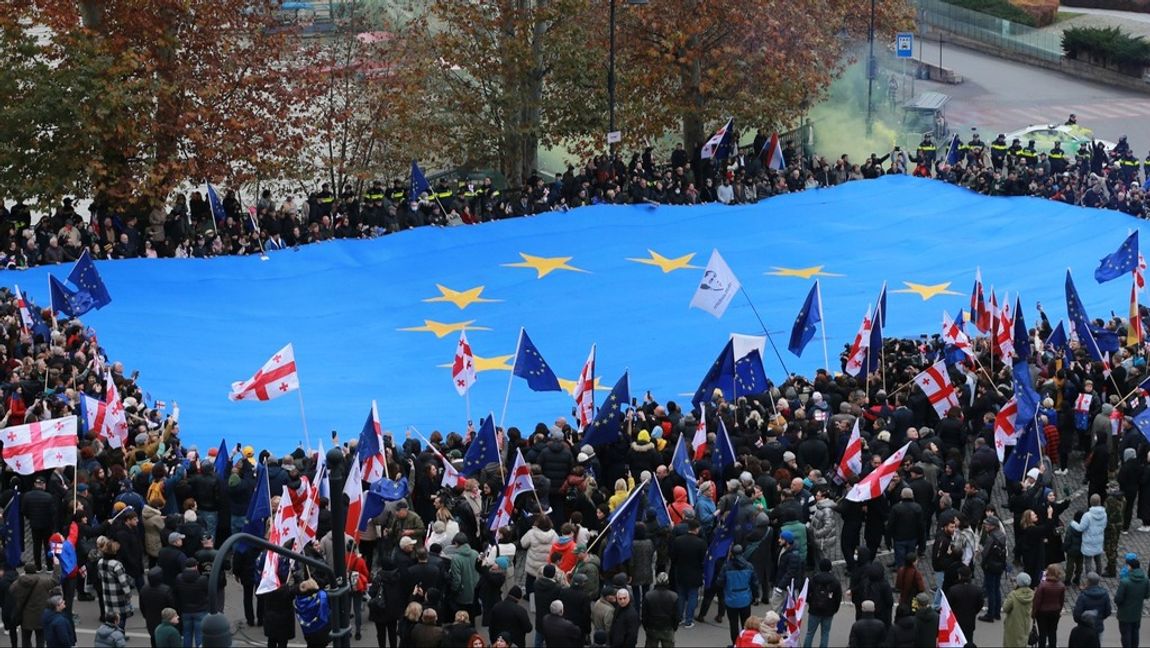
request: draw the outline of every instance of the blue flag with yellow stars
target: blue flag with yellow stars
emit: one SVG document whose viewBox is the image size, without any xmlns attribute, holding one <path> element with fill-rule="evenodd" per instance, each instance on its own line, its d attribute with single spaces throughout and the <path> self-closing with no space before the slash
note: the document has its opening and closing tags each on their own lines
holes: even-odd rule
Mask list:
<svg viewBox="0 0 1150 648">
<path fill-rule="evenodd" d="M 224 207 L 217 191 L 209 182 L 207 185 L 207 196 L 209 205 L 213 218 L 218 225 L 227 219 L 227 213 Z"/>
<path fill-rule="evenodd" d="M 490 463 L 499 463 L 500 457 L 495 426 L 493 420 L 494 415 L 490 414 L 481 421 L 480 428 L 475 438 L 469 446 L 463 460 L 461 475 L 470 476 L 479 472 Z"/>
<path fill-rule="evenodd" d="M 805 347 L 815 335 L 817 323 L 821 322 L 821 306 L 819 302 L 819 284 L 816 279 L 794 323 L 789 341 L 788 349 L 800 358 Z"/>
<path fill-rule="evenodd" d="M 866 374 L 872 374 L 879 370 L 882 359 L 883 333 L 887 318 L 887 287 L 885 281 L 877 300 L 873 318 L 868 350 L 866 356 L 866 361 L 863 369 Z"/>
<path fill-rule="evenodd" d="M 1063 321 L 1060 320 L 1046 341 L 1046 344 L 1057 350 L 1061 350 L 1068 353 L 1070 349 Z"/>
<path fill-rule="evenodd" d="M 721 416 L 717 417 L 718 422 L 718 426 L 716 434 L 714 451 L 712 455 L 712 460 L 716 474 L 722 477 L 724 470 L 729 467 L 733 467 L 736 461 L 735 452 L 726 426 Z"/>
<path fill-rule="evenodd" d="M 77 317 L 95 309 L 95 304 L 90 294 L 84 291 L 74 291 L 50 274 L 49 279 L 52 310 L 70 317 Z"/>
<path fill-rule="evenodd" d="M 1139 235 L 1138 230 L 1134 230 L 1125 240 L 1116 251 L 1102 258 L 1099 266 L 1093 274 L 1098 283 L 1103 283 L 1115 279 L 1132 272 L 1137 268 L 1139 255 Z"/>
<path fill-rule="evenodd" d="M 1003 463 L 1002 472 L 1010 481 L 1019 482 L 1030 468 L 1038 466 L 1041 460 L 1044 441 L 1042 432 L 1033 418 L 1023 423 L 1019 416 L 1017 426 L 1020 430 L 1015 448 Z"/>
<path fill-rule="evenodd" d="M 1095 337 L 1090 323 L 1069 270 L 1066 271 L 1065 294 L 1070 325 L 1072 334 L 1077 337 L 1079 343 L 1088 353 L 1094 361 L 1103 361 L 1102 351 Z"/>
<path fill-rule="evenodd" d="M 1020 297 L 1016 297 L 1016 301 L 1014 313 L 1013 332 L 1013 345 L 1015 353 L 1017 357 L 1016 363 L 1028 363 L 1031 353 L 1031 346 L 1029 334 L 1023 315 Z"/>
<path fill-rule="evenodd" d="M 725 397 L 730 397 L 734 391 L 735 367 L 733 344 L 732 338 L 728 340 L 722 351 L 712 364 L 696 391 L 692 399 L 692 405 L 697 408 L 701 402 L 710 402 L 715 389 L 721 390 Z"/>
<path fill-rule="evenodd" d="M 760 350 L 755 348 L 734 363 L 735 396 L 743 395 L 758 394 L 766 391 L 769 387 Z"/>
<path fill-rule="evenodd" d="M 628 371 L 624 373 L 601 406 L 595 418 L 588 426 L 583 440 L 584 444 L 595 446 L 613 444 L 623 436 L 623 425 L 631 398 L 630 394 Z"/>
<path fill-rule="evenodd" d="M 724 516 L 716 529 L 706 552 L 704 562 L 704 588 L 710 588 L 714 580 L 716 567 L 719 561 L 727 557 L 734 543 L 735 534 L 739 511 L 739 503 L 737 498 L 730 511 Z"/>
<path fill-rule="evenodd" d="M 521 329 L 518 349 L 513 369 L 513 374 L 526 380 L 530 389 L 537 392 L 562 390 L 557 378 L 529 337 L 524 329 Z"/>
<path fill-rule="evenodd" d="M 408 198 L 409 202 L 418 200 L 421 194 L 430 192 L 430 185 L 424 174 L 415 160 L 412 160 L 411 169 L 411 177 L 410 188 Z"/>
<path fill-rule="evenodd" d="M 631 559 L 635 528 L 641 501 L 643 498 L 639 497 L 644 488 L 648 487 L 648 483 L 644 483 L 637 486 L 622 504 L 614 511 L 609 519 L 610 528 L 608 538 L 602 554 L 602 569 L 608 570 Z"/>
<path fill-rule="evenodd" d="M 1143 407 L 1141 411 L 1135 414 L 1133 418 L 1133 422 L 1135 426 L 1144 436 L 1150 442 L 1150 407 Z"/>
<path fill-rule="evenodd" d="M 102 308 L 112 301 L 107 289 L 87 250 L 85 250 L 82 255 L 75 263 L 67 278 L 68 282 L 77 287 L 78 291 L 89 295 L 96 309 Z"/>
</svg>

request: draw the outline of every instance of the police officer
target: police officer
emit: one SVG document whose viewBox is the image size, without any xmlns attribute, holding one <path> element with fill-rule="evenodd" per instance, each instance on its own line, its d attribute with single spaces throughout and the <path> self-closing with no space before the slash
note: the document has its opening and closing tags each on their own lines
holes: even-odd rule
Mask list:
<svg viewBox="0 0 1150 648">
<path fill-rule="evenodd" d="M 917 158 L 919 162 L 925 163 L 928 169 L 933 169 L 934 164 L 937 154 L 937 146 L 932 142 L 932 133 L 926 133 L 922 141 L 919 145 L 917 151 Z"/>
<path fill-rule="evenodd" d="M 978 132 L 974 130 L 971 140 L 966 145 L 967 157 L 969 164 L 981 163 L 986 147 L 985 143 L 981 140 Z"/>
<path fill-rule="evenodd" d="M 1137 184 L 1138 178 L 1139 162 L 1133 154 L 1131 149 L 1128 146 L 1118 162 L 1121 169 L 1123 180 L 1127 185 Z"/>
<path fill-rule="evenodd" d="M 1059 174 L 1065 171 L 1068 165 L 1068 162 L 1065 151 L 1061 148 L 1061 143 L 1056 141 L 1048 156 L 1052 173 Z"/>
<path fill-rule="evenodd" d="M 1000 133 L 990 145 L 991 159 L 992 165 L 996 171 L 1002 171 L 1008 151 L 1008 147 L 1005 140 L 1005 135 Z"/>
<path fill-rule="evenodd" d="M 1120 157 L 1124 155 L 1128 152 L 1133 152 L 1127 140 L 1127 135 L 1122 135 L 1113 150 L 1114 157 Z"/>
<path fill-rule="evenodd" d="M 1007 150 L 1007 167 L 1014 168 L 1019 163 L 1021 162 L 1021 153 L 1023 149 L 1019 138 L 1014 138 L 1010 146 Z"/>
<path fill-rule="evenodd" d="M 407 196 L 407 189 L 401 179 L 394 179 L 391 188 L 387 193 L 387 198 L 397 207 L 403 204 Z"/>
<path fill-rule="evenodd" d="M 479 196 L 482 207 L 480 215 L 482 220 L 485 222 L 497 217 L 501 193 L 494 185 L 491 177 L 485 177 L 477 192 Z"/>
<path fill-rule="evenodd" d="M 1018 154 L 1026 166 L 1033 168 L 1037 165 L 1038 157 L 1035 145 L 1035 140 L 1031 139 L 1028 143 Z"/>
<path fill-rule="evenodd" d="M 335 196 L 331 190 L 328 183 L 322 183 L 320 192 L 314 195 L 314 207 L 309 213 L 309 219 L 312 223 L 321 221 L 323 216 L 331 216 L 332 211 L 335 200 Z"/>
</svg>

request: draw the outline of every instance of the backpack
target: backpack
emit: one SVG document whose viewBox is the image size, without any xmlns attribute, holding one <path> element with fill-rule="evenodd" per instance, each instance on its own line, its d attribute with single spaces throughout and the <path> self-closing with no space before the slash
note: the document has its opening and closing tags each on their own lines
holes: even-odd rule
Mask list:
<svg viewBox="0 0 1150 648">
<path fill-rule="evenodd" d="M 567 502 L 574 502 L 578 500 L 579 496 L 579 491 L 578 487 L 572 484 L 567 487 L 565 494 L 565 498 Z"/>
<path fill-rule="evenodd" d="M 818 610 L 820 615 L 826 610 L 830 611 L 835 597 L 833 583 L 829 581 L 821 581 L 812 579 L 810 582 L 810 591 L 808 596 L 808 600 L 811 610 Z"/>
<path fill-rule="evenodd" d="M 382 583 L 377 581 L 372 584 L 368 592 L 369 597 L 367 603 L 369 620 L 376 623 L 384 621 L 387 613 L 387 605 L 385 589 Z"/>
</svg>

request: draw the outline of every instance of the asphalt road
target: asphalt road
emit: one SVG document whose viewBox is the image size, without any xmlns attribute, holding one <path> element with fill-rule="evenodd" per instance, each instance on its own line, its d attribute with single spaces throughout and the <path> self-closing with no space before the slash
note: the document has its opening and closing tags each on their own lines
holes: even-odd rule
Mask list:
<svg viewBox="0 0 1150 648">
<path fill-rule="evenodd" d="M 1150 95 L 1083 80 L 1053 71 L 1012 62 L 944 42 L 942 55 L 943 65 L 961 74 L 965 80 L 963 84 L 949 85 L 919 80 L 914 82 L 916 92 L 934 90 L 952 96 L 945 113 L 952 127 L 960 127 L 963 139 L 967 139 L 971 125 L 978 127 L 983 140 L 989 142 L 999 133 L 1008 133 L 1032 124 L 1063 123 L 1071 112 L 1077 114 L 1079 124 L 1094 130 L 1096 137 L 1116 142 L 1121 135 L 1128 135 L 1137 157 L 1144 158 L 1150 146 Z M 937 41 L 927 41 L 925 48 L 924 59 L 937 64 Z"/>
</svg>

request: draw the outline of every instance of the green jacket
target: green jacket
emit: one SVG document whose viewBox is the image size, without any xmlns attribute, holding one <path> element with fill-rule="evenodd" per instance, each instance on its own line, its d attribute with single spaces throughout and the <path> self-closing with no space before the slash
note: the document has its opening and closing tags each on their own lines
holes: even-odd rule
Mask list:
<svg viewBox="0 0 1150 648">
<path fill-rule="evenodd" d="M 166 622 L 162 622 L 157 628 L 155 632 L 155 645 L 159 648 L 182 648 L 183 645 L 181 633 L 176 627 Z"/>
<path fill-rule="evenodd" d="M 1141 621 L 1143 604 L 1146 599 L 1150 599 L 1150 581 L 1144 571 L 1140 568 L 1131 570 L 1129 574 L 1120 581 L 1114 600 L 1117 611 L 1116 615 L 1119 622 L 1129 623 Z"/>
<path fill-rule="evenodd" d="M 454 594 L 454 601 L 464 605 L 471 605 L 474 601 L 479 579 L 478 571 L 476 567 L 478 556 L 475 550 L 468 545 L 464 544 L 457 547 L 450 564 L 450 580 L 451 590 Z"/>
<path fill-rule="evenodd" d="M 1025 648 L 1032 623 L 1032 607 L 1034 595 L 1034 590 L 1028 587 L 1019 587 L 1010 592 L 1003 605 L 1003 648 Z"/>
</svg>

